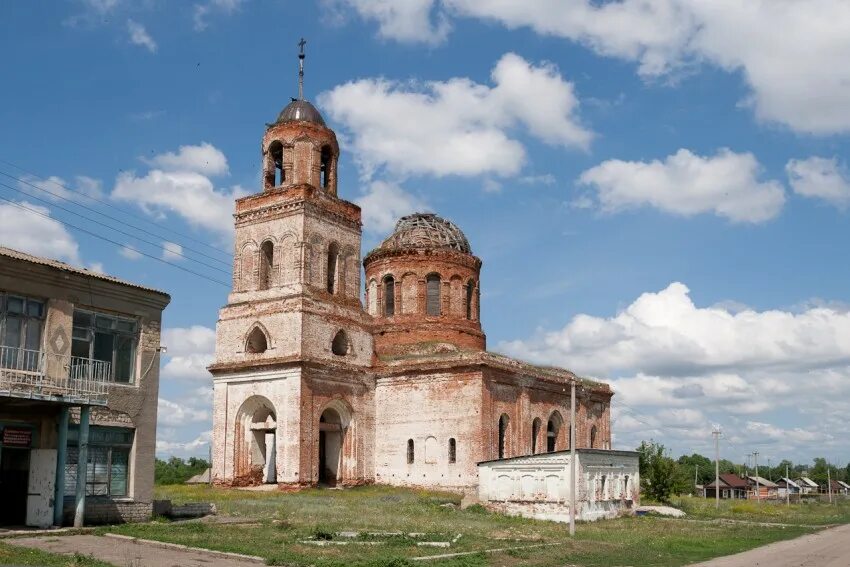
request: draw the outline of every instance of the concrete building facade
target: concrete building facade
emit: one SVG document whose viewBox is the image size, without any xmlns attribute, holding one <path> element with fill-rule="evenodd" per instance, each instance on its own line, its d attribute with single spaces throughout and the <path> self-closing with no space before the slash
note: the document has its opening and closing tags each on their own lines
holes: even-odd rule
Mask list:
<svg viewBox="0 0 850 567">
<path fill-rule="evenodd" d="M 569 444 L 570 382 L 578 382 L 576 445 L 582 448 L 610 449 L 610 387 L 561 369 L 537 366 L 488 352 L 480 318 L 481 264 L 462 231 L 450 221 L 426 212 L 400 218 L 393 233 L 362 260 L 366 280 L 361 283 L 361 208 L 338 195 L 338 142 L 316 108 L 303 98 L 289 103 L 262 138 L 262 192 L 236 200 L 234 286 L 218 318 L 215 361 L 209 368 L 214 380 L 213 481 L 220 484 L 345 485 L 368 483 L 466 489 L 477 486 L 479 461 L 565 450 Z"/>
<path fill-rule="evenodd" d="M 149 519 L 152 511 L 159 369 L 161 313 L 170 300 L 168 294 L 59 262 L 0 247 L 0 502 L 0 524 L 40 526 L 106 522 Z"/>
</svg>

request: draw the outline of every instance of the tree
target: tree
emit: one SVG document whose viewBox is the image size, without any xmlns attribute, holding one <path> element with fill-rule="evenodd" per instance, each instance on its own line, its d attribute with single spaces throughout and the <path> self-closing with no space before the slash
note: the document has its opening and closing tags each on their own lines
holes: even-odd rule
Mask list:
<svg viewBox="0 0 850 567">
<path fill-rule="evenodd" d="M 714 481 L 715 477 L 715 469 L 714 462 L 708 458 L 699 454 L 695 453 L 689 456 L 683 455 L 677 461 L 680 468 L 684 469 L 681 473 L 689 475 L 689 491 L 694 490 L 694 484 L 693 480 L 695 471 L 699 472 L 697 478 L 699 484 L 705 485 Z"/>
<path fill-rule="evenodd" d="M 643 494 L 652 499 L 662 502 L 668 502 L 675 491 L 677 482 L 677 464 L 673 459 L 665 456 L 663 445 L 650 440 L 649 442 L 643 441 L 637 449 L 639 456 L 639 471 L 641 478 L 641 486 Z"/>
<path fill-rule="evenodd" d="M 167 461 L 156 459 L 155 464 L 155 483 L 160 485 L 167 484 L 180 484 L 184 483 L 191 477 L 201 473 L 211 465 L 206 460 L 193 457 L 191 457 L 186 461 L 177 457 L 172 457 Z"/>
</svg>

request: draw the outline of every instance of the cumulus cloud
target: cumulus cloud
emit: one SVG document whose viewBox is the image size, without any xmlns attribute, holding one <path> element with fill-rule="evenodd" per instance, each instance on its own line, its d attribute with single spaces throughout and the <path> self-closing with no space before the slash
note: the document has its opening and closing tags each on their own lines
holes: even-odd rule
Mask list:
<svg viewBox="0 0 850 567">
<path fill-rule="evenodd" d="M 119 248 L 119 252 L 124 258 L 135 261 L 136 260 L 141 259 L 143 255 L 134 247 L 131 245 L 124 245 Z"/>
<path fill-rule="evenodd" d="M 594 135 L 580 123 L 577 114 L 579 103 L 572 83 L 565 80 L 554 66 L 545 63 L 535 66 L 516 54 L 508 53 L 501 58 L 491 72 L 492 86 L 476 83 L 466 78 L 456 78 L 441 82 L 403 83 L 380 79 L 364 79 L 340 85 L 320 95 L 319 102 L 334 120 L 342 124 L 346 134 L 350 136 L 355 157 L 365 176 L 370 177 L 379 169 L 398 175 L 420 174 L 473 176 L 482 174 L 513 175 L 519 172 L 526 159 L 525 149 L 519 141 L 509 136 L 513 127 L 521 127 L 535 137 L 549 144 L 586 149 Z"/>
<path fill-rule="evenodd" d="M 618 441 L 633 446 L 654 431 L 662 433 L 664 441 L 678 450 L 691 452 L 697 442 L 709 445 L 711 423 L 721 423 L 736 432 L 739 443 L 773 443 L 777 456 L 812 455 L 811 440 L 850 451 L 850 442 L 825 436 L 823 422 L 839 423 L 850 409 L 850 311 L 816 305 L 802 311 L 729 309 L 719 304 L 703 307 L 693 304 L 688 287 L 676 281 L 661 291 L 643 294 L 620 312 L 608 317 L 579 314 L 560 329 L 542 331 L 527 339 L 499 343 L 500 351 L 541 363 L 562 365 L 584 375 L 603 377 L 614 388 Z"/>
<path fill-rule="evenodd" d="M 180 146 L 177 152 L 168 152 L 157 155 L 149 159 L 143 158 L 144 162 L 158 169 L 171 172 L 194 172 L 208 176 L 213 176 L 227 174 L 229 170 L 227 159 L 223 152 L 209 143 L 203 142 L 198 145 L 186 145 Z"/>
<path fill-rule="evenodd" d="M 402 17 L 381 9 L 388 0 L 344 0 L 363 17 L 378 22 L 381 36 L 407 41 L 437 43 L 444 40 L 450 24 L 442 23 L 442 33 L 434 33 L 434 22 L 444 22 L 452 17 L 468 17 L 496 22 L 508 28 L 528 28 L 542 35 L 562 38 L 581 44 L 601 55 L 634 62 L 642 76 L 651 79 L 668 76 L 683 68 L 709 64 L 738 74 L 751 90 L 745 104 L 752 106 L 758 119 L 783 124 L 797 131 L 824 134 L 850 132 L 850 70 L 844 62 L 850 47 L 850 4 L 844 0 L 748 0 L 619 0 L 607 2 L 584 0 L 506 2 L 501 0 L 422 0 Z"/>
<path fill-rule="evenodd" d="M 594 190 L 600 207 L 605 212 L 615 212 L 642 206 L 651 206 L 670 213 L 687 216 L 705 213 L 712 213 L 735 222 L 758 223 L 772 219 L 780 213 L 785 200 L 783 185 L 774 180 L 759 181 L 761 166 L 751 153 L 736 153 L 723 148 L 713 156 L 703 157 L 683 149 L 661 160 L 646 162 L 636 161 L 608 160 L 582 173 L 577 182 Z"/>
<path fill-rule="evenodd" d="M 215 330 L 201 325 L 194 325 L 190 327 L 166 328 L 162 334 L 162 343 L 167 347 L 166 362 L 162 370 L 163 379 L 190 380 L 209 380 L 210 376 L 206 368 L 214 360 L 215 344 Z"/>
<path fill-rule="evenodd" d="M 355 203 L 361 207 L 364 229 L 374 232 L 382 233 L 390 231 L 394 226 L 397 219 L 401 216 L 415 212 L 421 212 L 428 209 L 427 205 L 419 198 L 407 192 L 398 184 L 385 181 L 374 181 L 369 184 L 365 193 Z"/>
<path fill-rule="evenodd" d="M 130 43 L 146 48 L 151 53 L 156 53 L 158 47 L 156 43 L 143 25 L 131 19 L 127 19 L 127 28 Z"/>
<path fill-rule="evenodd" d="M 0 203 L 0 242 L 4 246 L 32 254 L 65 261 L 78 266 L 82 265 L 78 243 L 68 231 L 63 224 L 51 217 L 49 209 L 21 200 L 18 204 L 32 211 L 21 208 L 10 203 Z"/>
<path fill-rule="evenodd" d="M 203 143 L 197 146 L 181 146 L 177 152 L 170 152 L 158 155 L 144 161 L 155 167 L 142 176 L 133 172 L 123 172 L 117 178 L 111 194 L 112 199 L 138 204 L 146 213 L 162 215 L 167 212 L 176 213 L 191 225 L 212 231 L 228 238 L 233 234 L 232 212 L 234 200 L 248 193 L 238 185 L 225 190 L 216 189 L 209 176 L 227 173 L 227 160 L 221 151 L 209 144 Z"/>
<path fill-rule="evenodd" d="M 73 184 L 58 176 L 50 176 L 46 178 L 42 178 L 30 175 L 24 175 L 19 178 L 17 185 L 22 191 L 53 201 L 76 198 L 78 194 L 98 199 L 103 194 L 101 181 L 87 176 L 76 176 Z"/>
<path fill-rule="evenodd" d="M 173 242 L 163 242 L 162 257 L 163 260 L 172 261 L 180 260 L 184 258 L 183 253 L 183 249 L 181 245 Z"/>
<path fill-rule="evenodd" d="M 790 184 L 794 192 L 802 196 L 821 199 L 844 211 L 850 204 L 850 176 L 845 165 L 838 162 L 837 158 L 810 157 L 802 160 L 791 160 L 787 163 L 786 168 Z"/>
<path fill-rule="evenodd" d="M 173 456 L 185 457 L 190 456 L 201 456 L 206 457 L 208 453 L 208 449 L 212 439 L 212 431 L 208 430 L 201 433 L 191 440 L 183 441 L 162 438 L 163 430 L 158 430 L 158 438 L 156 442 L 156 451 L 157 455 L 166 457 Z"/>
<path fill-rule="evenodd" d="M 193 19 L 195 31 L 204 31 L 209 26 L 208 19 L 211 14 L 218 13 L 226 15 L 230 15 L 238 10 L 245 0 L 208 0 L 193 5 Z"/>
<path fill-rule="evenodd" d="M 184 426 L 189 424 L 208 421 L 211 417 L 209 410 L 195 408 L 185 403 L 176 403 L 159 397 L 158 402 L 158 423 L 167 426 Z"/>
<path fill-rule="evenodd" d="M 350 7 L 363 19 L 376 21 L 378 25 L 378 35 L 383 38 L 412 43 L 424 43 L 434 45 L 441 43 L 446 39 L 451 28 L 449 21 L 445 13 L 435 8 L 433 0 L 406 0 L 402 2 L 395 0 L 339 0 L 335 2 L 326 2 L 326 4 L 335 9 L 346 6 Z"/>
</svg>

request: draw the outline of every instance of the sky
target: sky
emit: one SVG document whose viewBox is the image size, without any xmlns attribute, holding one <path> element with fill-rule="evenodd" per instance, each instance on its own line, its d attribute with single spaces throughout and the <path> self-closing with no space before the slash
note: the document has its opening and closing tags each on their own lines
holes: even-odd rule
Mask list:
<svg viewBox="0 0 850 567">
<path fill-rule="evenodd" d="M 434 211 L 460 225 L 483 263 L 481 315 L 489 349 L 539 363 L 559 365 L 613 385 L 613 447 L 630 450 L 645 438 L 664 443 L 673 454 L 713 453 L 712 428 L 722 428 L 721 455 L 738 463 L 757 450 L 761 461 L 850 461 L 850 304 L 848 135 L 850 131 L 850 4 L 843 0 L 516 0 L 318 0 L 187 0 L 71 0 L 0 5 L 0 243 L 163 289 L 173 296 L 165 314 L 157 448 L 159 456 L 207 456 L 211 425 L 211 378 L 204 367 L 212 361 L 217 311 L 225 303 L 231 275 L 233 199 L 260 191 L 261 135 L 297 91 L 297 42 L 307 38 L 305 92 L 340 139 L 339 195 L 363 207 L 363 255 L 391 231 L 397 217 L 415 211 Z"/>
</svg>

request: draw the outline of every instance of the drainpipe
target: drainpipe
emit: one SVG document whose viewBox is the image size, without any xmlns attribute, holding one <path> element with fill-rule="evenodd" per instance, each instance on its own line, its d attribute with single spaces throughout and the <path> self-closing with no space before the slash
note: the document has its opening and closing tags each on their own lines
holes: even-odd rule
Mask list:
<svg viewBox="0 0 850 567">
<path fill-rule="evenodd" d="M 83 527 L 84 520 L 88 451 L 90 406 L 82 406 L 80 411 L 78 464 L 77 471 L 76 485 L 74 527 L 76 528 Z"/>
<path fill-rule="evenodd" d="M 58 427 L 57 456 L 54 495 L 54 515 L 53 524 L 58 527 L 61 527 L 63 522 L 65 477 L 65 468 L 67 456 L 67 447 L 69 412 L 69 406 L 63 405 L 60 411 Z"/>
</svg>

